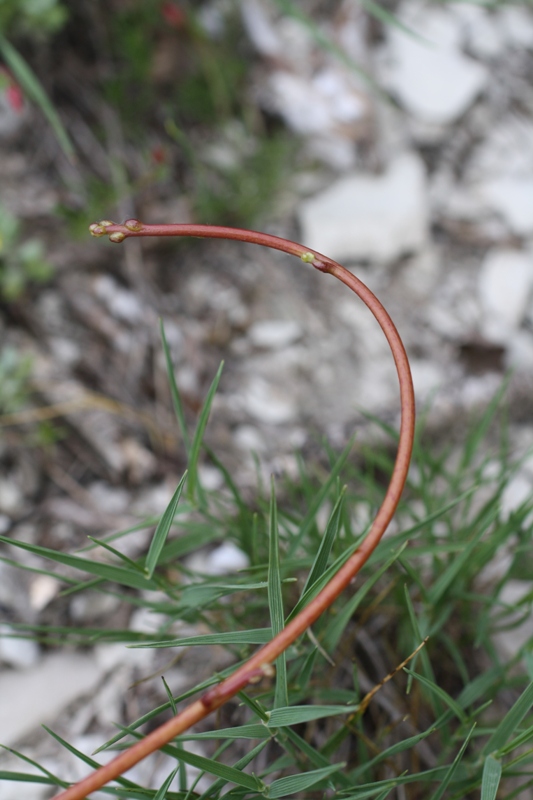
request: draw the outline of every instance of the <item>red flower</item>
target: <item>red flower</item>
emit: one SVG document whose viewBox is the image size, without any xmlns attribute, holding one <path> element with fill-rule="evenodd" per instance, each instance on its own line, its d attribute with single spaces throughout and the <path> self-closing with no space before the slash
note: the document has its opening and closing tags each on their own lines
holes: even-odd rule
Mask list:
<svg viewBox="0 0 533 800">
<path fill-rule="evenodd" d="M 15 83 L 11 83 L 7 88 L 6 93 L 7 100 L 12 109 L 18 113 L 22 112 L 24 105 L 24 99 L 23 94 L 19 86 Z"/>
<path fill-rule="evenodd" d="M 152 161 L 156 164 L 161 164 L 165 163 L 166 159 L 166 154 L 164 149 L 162 145 L 157 145 L 152 148 L 151 155 Z"/>
<path fill-rule="evenodd" d="M 161 10 L 162 16 L 169 25 L 177 29 L 181 29 L 185 26 L 186 20 L 185 12 L 176 3 L 170 2 L 166 2 L 162 5 Z"/>
</svg>

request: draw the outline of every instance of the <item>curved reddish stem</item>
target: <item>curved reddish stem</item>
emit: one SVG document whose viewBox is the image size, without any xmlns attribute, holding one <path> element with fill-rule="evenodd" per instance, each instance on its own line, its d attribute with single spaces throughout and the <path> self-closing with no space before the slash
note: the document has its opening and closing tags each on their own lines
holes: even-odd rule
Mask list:
<svg viewBox="0 0 533 800">
<path fill-rule="evenodd" d="M 246 686 L 273 672 L 272 664 L 334 601 L 348 585 L 374 551 L 389 523 L 398 504 L 407 476 L 414 438 L 415 404 L 411 373 L 405 348 L 393 322 L 385 309 L 372 292 L 355 276 L 335 261 L 300 244 L 264 233 L 226 227 L 182 224 L 168 225 L 146 225 L 136 220 L 129 220 L 120 226 L 106 220 L 89 226 L 93 236 L 109 235 L 111 241 L 120 242 L 131 236 L 189 236 L 207 238 L 231 239 L 261 245 L 297 256 L 320 271 L 334 276 L 351 289 L 365 303 L 379 323 L 388 342 L 395 362 L 400 386 L 401 418 L 399 445 L 391 479 L 385 496 L 368 534 L 349 559 L 314 599 L 276 636 L 230 676 L 206 692 L 177 715 L 117 756 L 110 762 L 57 796 L 56 800 L 84 800 L 86 796 L 122 774 L 148 755 L 166 744 L 226 702 Z"/>
</svg>

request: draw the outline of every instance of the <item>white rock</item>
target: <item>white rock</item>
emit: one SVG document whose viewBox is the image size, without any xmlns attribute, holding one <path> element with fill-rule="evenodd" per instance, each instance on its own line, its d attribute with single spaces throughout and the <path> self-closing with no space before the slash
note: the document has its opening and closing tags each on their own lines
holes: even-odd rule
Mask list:
<svg viewBox="0 0 533 800">
<path fill-rule="evenodd" d="M 14 515 L 21 512 L 24 500 L 22 492 L 13 480 L 4 479 L 6 480 L 0 480 L 0 511 L 5 513 L 8 515 Z"/>
<path fill-rule="evenodd" d="M 361 95 L 352 84 L 348 73 L 332 69 L 324 69 L 316 74 L 312 79 L 284 70 L 279 70 L 271 74 L 269 85 L 275 109 L 283 116 L 288 126 L 297 133 L 307 136 L 314 134 L 325 134 L 342 125 L 353 126 L 364 118 L 366 111 L 366 105 Z"/>
<path fill-rule="evenodd" d="M 124 512 L 129 508 L 131 501 L 130 493 L 126 490 L 122 488 L 113 486 L 103 481 L 94 481 L 88 488 L 89 492 L 100 512 L 108 514 L 118 514 Z"/>
<path fill-rule="evenodd" d="M 210 552 L 205 560 L 205 570 L 208 575 L 223 575 L 232 573 L 247 568 L 250 564 L 248 556 L 232 542 L 225 542 Z"/>
<path fill-rule="evenodd" d="M 12 667 L 16 668 L 25 669 L 32 666 L 38 662 L 40 655 L 40 649 L 37 643 L 31 639 L 11 638 L 12 635 L 17 633 L 5 624 L 0 627 L 0 661 Z"/>
<path fill-rule="evenodd" d="M 132 292 L 121 287 L 115 279 L 108 275 L 99 275 L 94 282 L 94 289 L 95 293 L 107 306 L 112 315 L 118 319 L 128 322 L 132 324 L 140 320 L 143 315 L 143 310 L 142 305 L 138 297 Z"/>
<path fill-rule="evenodd" d="M 465 171 L 467 181 L 474 182 L 480 182 L 502 176 L 514 177 L 533 176 L 533 149 L 530 144 L 533 139 L 533 121 L 518 115 L 506 115 L 489 130 L 481 143 L 473 150 L 471 158 L 467 162 Z"/>
<path fill-rule="evenodd" d="M 533 618 L 530 614 L 521 624 L 513 626 L 509 630 L 499 631 L 494 635 L 495 644 L 503 659 L 507 662 L 513 659 L 519 651 L 533 636 Z M 509 614 L 509 621 L 514 617 L 519 620 L 525 610 L 523 601 L 531 591 L 530 581 L 512 580 L 506 582 L 499 595 L 499 600 L 510 607 L 518 609 L 513 614 Z M 522 601 L 522 605 L 519 610 L 517 607 Z"/>
<path fill-rule="evenodd" d="M 224 479 L 220 470 L 210 465 L 199 465 L 198 472 L 199 481 L 203 488 L 209 491 L 213 491 L 221 488 L 224 483 Z"/>
<path fill-rule="evenodd" d="M 290 393 L 278 390 L 259 377 L 255 377 L 250 379 L 243 393 L 242 404 L 245 411 L 257 420 L 267 424 L 282 424 L 292 421 L 298 412 L 290 397 Z"/>
<path fill-rule="evenodd" d="M 470 51 L 475 55 L 483 59 L 488 58 L 495 58 L 504 52 L 506 45 L 500 17 L 497 13 L 491 15 L 486 8 L 471 4 L 464 4 L 453 9 L 463 18 L 465 23 L 467 43 Z"/>
<path fill-rule="evenodd" d="M 76 621 L 80 622 L 109 616 L 113 612 L 115 611 L 120 603 L 119 599 L 111 595 L 86 592 L 76 595 L 71 599 L 69 608 L 72 618 Z"/>
<path fill-rule="evenodd" d="M 7 671 L 0 674 L 0 696 L 2 700 L 2 711 L 0 715 L 0 742 L 5 745 L 11 745 L 24 736 L 29 734 L 40 725 L 57 717 L 64 707 L 77 698 L 91 694 L 100 680 L 102 672 L 93 656 L 87 653 L 81 654 L 63 652 L 45 656 L 35 666 L 23 671 Z"/>
<path fill-rule="evenodd" d="M 485 320 L 484 325 L 485 333 L 492 339 L 496 330 L 510 330 L 519 327 L 524 318 L 528 305 L 529 296 L 533 287 L 533 260 L 525 253 L 519 250 L 490 250 L 481 267 L 478 286 L 480 299 Z"/>
<path fill-rule="evenodd" d="M 233 436 L 235 443 L 239 449 L 259 453 L 264 452 L 266 448 L 265 442 L 258 429 L 253 426 L 247 425 L 242 425 L 236 429 Z"/>
<path fill-rule="evenodd" d="M 59 592 L 61 588 L 61 584 L 59 580 L 49 575 L 37 575 L 32 580 L 30 584 L 29 591 L 30 604 L 33 610 L 38 611 L 42 611 Z"/>
<path fill-rule="evenodd" d="M 487 83 L 488 73 L 482 65 L 463 55 L 457 48 L 457 38 L 452 31 L 449 15 L 442 11 L 432 11 L 408 21 L 415 31 L 430 42 L 420 41 L 397 29 L 389 28 L 390 67 L 385 79 L 388 86 L 398 97 L 403 106 L 418 119 L 428 123 L 442 125 L 450 124 L 463 115 Z"/>
<path fill-rule="evenodd" d="M 505 36 L 509 44 L 513 46 L 530 48 L 533 49 L 533 16 L 528 9 L 519 7 L 507 6 L 500 11 L 500 19 Z"/>
<path fill-rule="evenodd" d="M 482 183 L 479 188 L 479 194 L 483 202 L 502 216 L 512 232 L 520 236 L 527 236 L 533 234 L 533 174 L 521 177 L 515 176 L 504 176 Z"/>
<path fill-rule="evenodd" d="M 299 214 L 302 230 L 302 239 L 306 245 L 335 259 L 364 259 L 390 261 L 405 253 L 420 250 L 426 242 L 428 216 L 424 165 L 419 158 L 413 154 L 406 153 L 396 158 L 383 175 L 371 176 L 356 173 L 339 180 L 323 193 L 302 203 Z"/>
<path fill-rule="evenodd" d="M 275 320 L 264 320 L 256 322 L 248 329 L 248 336 L 254 346 L 267 349 L 279 349 L 288 346 L 301 338 L 302 334 L 301 326 L 295 320 L 286 320 L 279 319 Z"/>
<path fill-rule="evenodd" d="M 533 489 L 533 484 L 531 478 L 525 472 L 521 471 L 512 477 L 505 487 L 502 494 L 500 507 L 501 513 L 503 519 L 508 519 L 511 514 L 516 511 L 525 503 L 531 500 Z"/>
<path fill-rule="evenodd" d="M 507 367 L 525 370 L 531 373 L 533 372 L 533 336 L 527 331 L 523 329 L 515 332 L 509 342 L 506 353 L 505 363 Z"/>
<path fill-rule="evenodd" d="M 446 379 L 440 367 L 435 363 L 429 360 L 413 359 L 411 362 L 411 369 L 416 398 L 419 401 L 427 399 L 431 392 L 446 384 Z"/>
<path fill-rule="evenodd" d="M 81 356 L 81 349 L 77 343 L 70 339 L 56 337 L 49 340 L 50 347 L 56 359 L 67 366 L 71 366 L 77 363 Z"/>
</svg>

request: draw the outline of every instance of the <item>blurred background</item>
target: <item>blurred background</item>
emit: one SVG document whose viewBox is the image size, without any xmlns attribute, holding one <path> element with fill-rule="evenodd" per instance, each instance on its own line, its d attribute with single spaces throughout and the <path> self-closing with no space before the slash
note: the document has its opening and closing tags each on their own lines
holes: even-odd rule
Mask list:
<svg viewBox="0 0 533 800">
<path fill-rule="evenodd" d="M 0 0 L 0 533 L 52 548 L 75 549 L 86 544 L 86 536 L 123 527 L 165 508 L 183 468 L 184 457 L 173 414 L 157 320 L 162 318 L 188 420 L 194 420 L 221 359 L 226 361 L 206 440 L 231 470 L 237 484 L 253 492 L 259 474 L 298 472 L 297 450 L 312 458 L 322 437 L 340 448 L 354 429 L 370 438 L 364 411 L 396 426 L 398 418 L 397 380 L 385 340 L 367 311 L 339 285 L 296 260 L 251 246 L 223 242 L 130 240 L 119 246 L 89 238 L 88 225 L 101 219 L 207 223 L 250 227 L 295 239 L 346 264 L 378 295 L 395 320 L 411 358 L 418 402 L 435 439 L 460 438 L 472 411 L 484 407 L 508 376 L 509 438 L 514 447 L 533 445 L 533 13 L 529 5 L 333 0 L 218 0 L 210 2 L 130 0 Z M 58 675 L 52 709 L 71 703 L 110 668 L 104 657 L 78 659 L 72 652 L 51 666 L 35 642 L 4 639 L 0 644 L 3 697 L 18 696 L 18 675 Z M 6 621 L 63 623 L 46 612 L 60 585 L 48 575 L 16 572 L 8 563 L 14 552 L 4 546 L 0 563 L 0 612 Z M 47 710 L 0 713 L 0 741 L 8 745 L 30 735 Z M 62 604 L 64 618 L 90 625 L 115 612 L 96 598 Z M 533 469 L 521 473 L 509 503 L 521 501 L 532 489 Z M 119 701 L 108 688 L 92 711 L 106 721 Z M 201 468 L 204 486 L 216 488 L 221 474 L 206 462 Z M 70 732 L 86 735 L 83 705 Z M 32 554 L 18 555 L 31 568 L 39 568 Z M 46 787 L 35 787 L 35 798 L 46 797 Z"/>
</svg>

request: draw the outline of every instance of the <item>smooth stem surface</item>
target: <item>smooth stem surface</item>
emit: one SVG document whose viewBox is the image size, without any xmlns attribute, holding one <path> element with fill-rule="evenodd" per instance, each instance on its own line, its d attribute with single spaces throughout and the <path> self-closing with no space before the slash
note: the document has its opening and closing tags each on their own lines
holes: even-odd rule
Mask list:
<svg viewBox="0 0 533 800">
<path fill-rule="evenodd" d="M 191 225 L 145 225 L 137 220 L 129 220 L 120 226 L 105 220 L 90 226 L 93 236 L 109 235 L 111 241 L 120 242 L 131 236 L 190 236 L 208 238 L 232 239 L 264 246 L 297 256 L 320 271 L 334 276 L 352 290 L 365 303 L 379 323 L 390 346 L 396 367 L 400 386 L 401 420 L 399 445 L 391 479 L 383 501 L 367 536 L 349 559 L 314 599 L 275 637 L 230 676 L 209 690 L 173 718 L 124 751 L 110 762 L 57 796 L 56 800 L 82 800 L 89 794 L 122 774 L 148 755 L 163 746 L 229 700 L 248 685 L 273 674 L 272 664 L 334 601 L 347 586 L 372 554 L 385 531 L 398 504 L 407 476 L 414 438 L 415 404 L 411 373 L 405 348 L 393 322 L 385 309 L 372 292 L 355 276 L 335 261 L 294 242 L 259 232 L 215 226 Z"/>
</svg>

